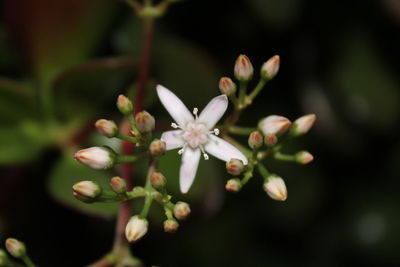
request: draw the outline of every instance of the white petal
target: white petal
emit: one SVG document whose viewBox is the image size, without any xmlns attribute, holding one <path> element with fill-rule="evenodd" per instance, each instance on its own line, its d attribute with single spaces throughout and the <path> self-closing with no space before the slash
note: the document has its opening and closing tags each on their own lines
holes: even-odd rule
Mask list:
<svg viewBox="0 0 400 267">
<path fill-rule="evenodd" d="M 209 138 L 211 139 L 204 147 L 206 151 L 207 152 L 217 158 L 227 162 L 231 159 L 234 158 L 242 160 L 245 165 L 247 165 L 248 161 L 244 154 L 234 146 L 222 139 L 213 135 L 209 134 Z"/>
<path fill-rule="evenodd" d="M 163 105 L 177 124 L 182 127 L 186 127 L 185 126 L 188 121 L 193 121 L 194 119 L 193 115 L 190 112 L 184 104 L 176 95 L 166 88 L 161 85 L 157 85 L 157 93 L 160 100 Z"/>
<path fill-rule="evenodd" d="M 225 112 L 228 106 L 228 100 L 226 95 L 219 95 L 221 96 L 214 97 L 207 105 L 204 109 L 199 116 L 199 117 L 198 121 L 206 124 L 207 128 L 210 129 L 215 126 L 216 123 L 218 122 Z"/>
<path fill-rule="evenodd" d="M 176 148 L 181 147 L 184 145 L 184 142 L 182 138 L 181 139 L 182 134 L 182 131 L 180 130 L 174 130 L 170 131 L 167 131 L 163 133 L 160 139 L 166 143 L 166 150 L 171 150 Z"/>
<path fill-rule="evenodd" d="M 188 146 L 183 153 L 182 158 L 182 160 L 180 170 L 180 188 L 182 193 L 187 193 L 193 182 L 196 174 L 201 154 L 201 153 L 200 149 L 192 149 Z"/>
</svg>

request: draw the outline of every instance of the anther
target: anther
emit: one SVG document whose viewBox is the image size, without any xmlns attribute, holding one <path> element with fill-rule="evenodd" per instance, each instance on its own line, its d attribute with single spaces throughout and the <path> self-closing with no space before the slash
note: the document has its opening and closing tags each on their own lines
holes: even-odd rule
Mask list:
<svg viewBox="0 0 400 267">
<path fill-rule="evenodd" d="M 213 130 L 214 134 L 218 136 L 220 132 L 221 131 L 217 128 L 216 128 Z"/>
<path fill-rule="evenodd" d="M 198 117 L 198 108 L 195 107 L 193 110 L 193 115 L 194 113 L 196 120 Z"/>
<path fill-rule="evenodd" d="M 175 123 L 171 123 L 171 127 L 175 128 L 176 129 L 180 127 Z"/>
<path fill-rule="evenodd" d="M 180 155 L 182 155 L 184 151 L 184 148 L 183 148 L 179 150 L 178 153 Z"/>
<path fill-rule="evenodd" d="M 209 160 L 209 158 L 208 154 L 204 153 L 203 156 L 205 160 Z"/>
</svg>

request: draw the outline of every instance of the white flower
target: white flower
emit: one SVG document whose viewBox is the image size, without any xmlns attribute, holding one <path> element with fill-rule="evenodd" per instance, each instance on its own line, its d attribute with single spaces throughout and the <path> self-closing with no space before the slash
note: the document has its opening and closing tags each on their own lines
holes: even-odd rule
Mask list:
<svg viewBox="0 0 400 267">
<path fill-rule="evenodd" d="M 226 95 L 221 95 L 213 98 L 199 115 L 196 107 L 193 111 L 194 117 L 179 98 L 165 87 L 158 85 L 157 92 L 161 102 L 169 113 L 176 123 L 170 125 L 178 130 L 164 132 L 160 139 L 165 142 L 167 150 L 181 148 L 178 153 L 182 155 L 182 161 L 180 171 L 180 188 L 182 193 L 186 193 L 192 184 L 196 174 L 201 154 L 203 154 L 206 161 L 209 158 L 206 152 L 226 162 L 233 158 L 242 160 L 244 164 L 248 163 L 247 158 L 235 147 L 217 136 L 220 130 L 213 128 L 226 110 L 228 105 L 228 100 Z"/>
</svg>

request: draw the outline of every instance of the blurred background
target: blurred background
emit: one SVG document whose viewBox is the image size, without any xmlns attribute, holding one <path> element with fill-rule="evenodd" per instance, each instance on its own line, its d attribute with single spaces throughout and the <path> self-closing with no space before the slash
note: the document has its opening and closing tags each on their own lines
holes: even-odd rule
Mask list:
<svg viewBox="0 0 400 267">
<path fill-rule="evenodd" d="M 214 160 L 202 164 L 193 187 L 188 195 L 179 194 L 177 179 L 179 159 L 174 152 L 168 153 L 160 166 L 169 180 L 168 189 L 176 199 L 191 203 L 192 215 L 173 236 L 162 231 L 162 209 L 152 208 L 150 231 L 143 240 L 132 246 L 132 252 L 147 265 L 174 266 L 400 266 L 400 215 L 399 211 L 400 133 L 400 74 L 400 0 L 368 1 L 267 0 L 203 1 L 188 0 L 173 5 L 166 16 L 156 21 L 151 69 L 151 85 L 148 90 L 146 108 L 162 124 L 169 124 L 171 119 L 154 96 L 154 85 L 159 82 L 174 91 L 191 108 L 195 106 L 201 108 L 218 92 L 218 81 L 221 76 L 233 76 L 233 64 L 238 54 L 246 54 L 251 59 L 257 74 L 252 85 L 256 84 L 261 64 L 275 54 L 281 55 L 281 70 L 243 115 L 240 125 L 253 127 L 261 117 L 273 114 L 283 115 L 293 120 L 306 113 L 316 113 L 318 118 L 314 129 L 306 136 L 289 143 L 286 152 L 290 153 L 302 149 L 308 150 L 316 157 L 312 164 L 305 166 L 271 161 L 267 164 L 270 170 L 285 178 L 289 194 L 287 201 L 282 203 L 271 200 L 262 189 L 262 178 L 257 176 L 238 194 L 225 193 L 224 184 L 228 178 L 222 162 Z M 102 0 L 70 1 L 36 0 L 5 0 L 1 2 L 0 47 L 0 242 L 11 235 L 26 242 L 32 258 L 40 266 L 84 266 L 108 252 L 112 244 L 115 220 L 116 204 L 88 205 L 80 203 L 71 196 L 71 185 L 79 180 L 94 179 L 105 184 L 115 172 L 93 171 L 75 162 L 71 156 L 78 149 L 96 144 L 107 144 L 118 149 L 118 143 L 101 138 L 92 127 L 94 121 L 99 118 L 122 120 L 115 107 L 116 95 L 134 91 L 141 46 L 141 23 L 123 1 Z M 138 165 L 136 183 L 143 184 L 143 166 Z M 141 207 L 140 201 L 134 204 L 136 209 Z"/>
</svg>

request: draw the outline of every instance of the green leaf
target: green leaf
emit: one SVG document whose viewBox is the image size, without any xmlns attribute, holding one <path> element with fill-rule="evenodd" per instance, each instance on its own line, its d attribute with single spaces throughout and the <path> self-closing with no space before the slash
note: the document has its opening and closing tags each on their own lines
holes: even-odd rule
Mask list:
<svg viewBox="0 0 400 267">
<path fill-rule="evenodd" d="M 109 171 L 100 171 L 91 169 L 79 163 L 73 159 L 73 153 L 76 151 L 66 151 L 60 161 L 55 166 L 50 175 L 48 182 L 48 188 L 52 197 L 64 205 L 84 213 L 107 218 L 114 216 L 117 212 L 118 208 L 118 203 L 98 203 L 86 204 L 74 198 L 72 192 L 72 185 L 83 180 L 90 180 L 98 182 L 100 186 L 106 189 L 109 188 L 109 180 L 114 175 Z"/>
</svg>

